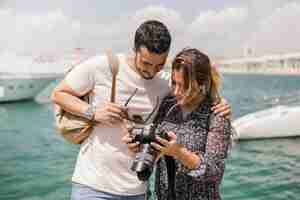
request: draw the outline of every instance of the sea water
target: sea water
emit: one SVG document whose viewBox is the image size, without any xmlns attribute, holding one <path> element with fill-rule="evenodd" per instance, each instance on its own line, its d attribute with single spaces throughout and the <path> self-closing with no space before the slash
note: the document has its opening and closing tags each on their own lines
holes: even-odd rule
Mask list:
<svg viewBox="0 0 300 200">
<path fill-rule="evenodd" d="M 53 115 L 48 98 L 53 84 L 39 96 L 37 101 L 27 101 L 15 103 L 0 104 L 0 200 L 62 200 L 69 199 L 71 188 L 70 180 L 74 167 L 78 150 L 78 146 L 66 143 L 56 132 L 53 125 Z M 270 199 L 274 200 L 285 199 L 300 199 L 300 138 L 288 138 L 286 139 L 273 139 L 246 141 L 240 142 L 234 145 L 230 156 L 227 160 L 225 173 L 221 188 L 222 199 L 228 200 L 239 199 L 243 200 Z M 242 75 L 223 75 L 223 84 L 222 95 L 232 104 L 233 118 L 237 118 L 248 113 L 282 104 L 288 105 L 300 103 L 300 78 L 291 76 Z"/>
</svg>

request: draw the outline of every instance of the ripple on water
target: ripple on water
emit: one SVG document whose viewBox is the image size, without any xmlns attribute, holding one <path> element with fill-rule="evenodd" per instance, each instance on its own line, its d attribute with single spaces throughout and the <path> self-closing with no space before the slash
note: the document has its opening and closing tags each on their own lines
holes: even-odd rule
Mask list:
<svg viewBox="0 0 300 200">
<path fill-rule="evenodd" d="M 0 149 L 0 200 L 56 200 L 69 199 L 71 187 L 70 180 L 76 159 L 78 147 L 67 143 L 56 133 L 53 124 L 53 114 L 50 104 L 44 104 L 27 101 L 0 106 L 0 132 L 1 136 Z M 260 140 L 240 142 L 235 145 L 229 158 L 226 162 L 226 169 L 221 189 L 223 200 L 257 200 L 264 199 L 279 200 L 284 199 L 295 200 L 300 198 L 300 137 L 291 139 L 267 140 Z M 284 101 L 291 102 L 291 98 L 286 96 L 286 93 L 293 97 L 299 89 L 300 81 L 299 77 L 231 75 L 225 75 L 223 94 L 232 105 L 234 116 L 240 116 L 259 109 L 264 109 Z"/>
</svg>

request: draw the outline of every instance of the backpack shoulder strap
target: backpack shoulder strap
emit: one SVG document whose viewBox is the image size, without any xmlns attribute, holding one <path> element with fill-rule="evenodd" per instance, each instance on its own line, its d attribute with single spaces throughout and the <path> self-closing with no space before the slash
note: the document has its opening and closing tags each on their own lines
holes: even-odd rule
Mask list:
<svg viewBox="0 0 300 200">
<path fill-rule="evenodd" d="M 116 92 L 116 79 L 119 69 L 119 60 L 117 56 L 110 50 L 106 50 L 105 52 L 108 59 L 109 66 L 111 70 L 112 76 L 112 82 L 111 93 L 110 102 L 115 102 Z"/>
</svg>

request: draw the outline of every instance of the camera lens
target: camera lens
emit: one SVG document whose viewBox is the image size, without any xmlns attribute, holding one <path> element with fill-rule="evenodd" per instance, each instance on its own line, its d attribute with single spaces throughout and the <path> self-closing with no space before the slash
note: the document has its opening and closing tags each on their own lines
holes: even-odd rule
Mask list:
<svg viewBox="0 0 300 200">
<path fill-rule="evenodd" d="M 151 175 L 153 170 L 154 162 L 156 155 L 156 151 L 150 144 L 150 143 L 155 141 L 154 129 L 153 129 L 151 125 L 148 125 L 142 128 L 143 129 L 139 128 L 133 129 L 133 133 L 134 137 L 133 141 L 135 142 L 137 141 L 141 143 L 139 144 L 143 144 L 143 147 L 141 151 L 137 153 L 131 167 L 131 170 L 136 172 L 139 179 L 139 180 L 144 181 L 148 180 Z"/>
<path fill-rule="evenodd" d="M 145 144 L 141 152 L 137 153 L 131 167 L 131 170 L 137 172 L 138 178 L 143 181 L 147 180 L 150 176 L 152 172 L 154 163 L 154 159 L 155 159 L 153 150 L 150 144 Z"/>
</svg>

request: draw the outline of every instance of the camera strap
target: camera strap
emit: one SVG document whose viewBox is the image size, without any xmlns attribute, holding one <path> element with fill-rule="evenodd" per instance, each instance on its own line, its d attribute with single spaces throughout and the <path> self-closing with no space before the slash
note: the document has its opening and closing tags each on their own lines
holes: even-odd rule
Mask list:
<svg viewBox="0 0 300 200">
<path fill-rule="evenodd" d="M 167 169 L 168 183 L 168 193 L 167 200 L 176 200 L 175 183 L 175 178 L 176 172 L 175 165 L 175 161 L 172 157 L 168 156 L 165 156 L 165 160 Z"/>
</svg>

